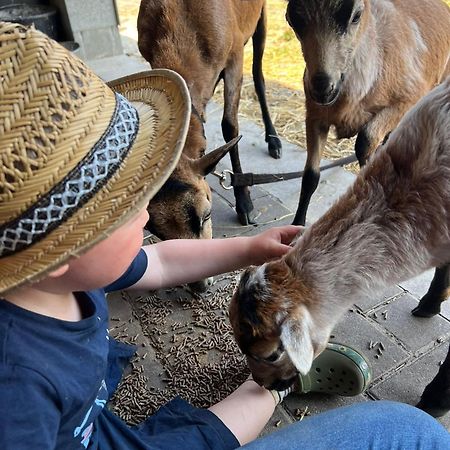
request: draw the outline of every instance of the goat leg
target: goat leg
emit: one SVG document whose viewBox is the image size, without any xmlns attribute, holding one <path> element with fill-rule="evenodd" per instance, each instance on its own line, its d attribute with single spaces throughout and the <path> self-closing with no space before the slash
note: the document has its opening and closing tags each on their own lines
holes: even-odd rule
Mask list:
<svg viewBox="0 0 450 450">
<path fill-rule="evenodd" d="M 386 142 L 389 135 L 406 112 L 415 103 L 407 103 L 403 102 L 391 107 L 386 107 L 375 115 L 374 118 L 364 125 L 358 133 L 355 145 L 355 153 L 359 162 L 360 167 L 363 167 L 367 161 L 379 146 L 380 144 L 384 144 Z"/>
<path fill-rule="evenodd" d="M 265 91 L 265 83 L 262 68 L 262 60 L 264 52 L 266 37 L 266 18 L 265 7 L 263 9 L 255 31 L 252 38 L 253 48 L 253 59 L 252 72 L 255 89 L 261 109 L 265 130 L 265 140 L 268 144 L 269 155 L 274 158 L 277 159 L 281 158 L 281 153 L 282 145 L 271 119 L 267 103 Z"/>
<path fill-rule="evenodd" d="M 415 406 L 435 417 L 440 417 L 446 414 L 450 409 L 450 350 L 437 375 L 425 389 L 418 404 Z"/>
<path fill-rule="evenodd" d="M 450 263 L 436 268 L 434 276 L 427 293 L 421 299 L 418 306 L 412 310 L 412 315 L 419 317 L 431 317 L 441 312 L 441 303 L 446 300 L 447 296 L 450 279 Z"/>
<path fill-rule="evenodd" d="M 366 127 L 363 127 L 359 132 L 356 139 L 355 144 L 355 154 L 358 160 L 360 168 L 364 166 L 367 160 L 369 153 L 370 146 L 370 142 L 367 133 Z"/>
<path fill-rule="evenodd" d="M 242 53 L 234 56 L 225 69 L 223 77 L 224 83 L 224 109 L 222 121 L 222 133 L 226 142 L 238 136 L 239 132 L 238 119 L 238 111 L 242 81 L 243 59 L 243 49 Z M 247 225 L 255 223 L 254 218 L 251 214 L 254 208 L 252 201 L 250 197 L 250 192 L 248 187 L 235 187 L 234 192 L 236 203 L 236 211 L 239 221 L 243 225 Z M 232 168 L 234 173 L 242 173 L 242 169 L 239 154 L 238 144 L 235 144 L 229 152 Z"/>
<path fill-rule="evenodd" d="M 320 177 L 320 163 L 322 151 L 327 139 L 329 127 L 307 118 L 306 123 L 307 149 L 307 158 L 303 175 L 302 180 L 300 197 L 298 207 L 293 222 L 294 225 L 300 225 L 304 226 L 306 222 L 306 214 L 312 195 L 317 188 Z"/>
</svg>

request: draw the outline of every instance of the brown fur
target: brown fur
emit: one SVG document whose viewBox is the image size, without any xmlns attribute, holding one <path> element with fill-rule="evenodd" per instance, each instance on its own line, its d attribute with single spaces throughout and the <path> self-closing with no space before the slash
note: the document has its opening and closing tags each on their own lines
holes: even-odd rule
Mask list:
<svg viewBox="0 0 450 450">
<path fill-rule="evenodd" d="M 226 0 L 205 2 L 198 0 L 143 0 L 141 4 L 138 20 L 139 48 L 144 57 L 153 68 L 166 67 L 176 71 L 187 81 L 193 104 L 202 118 L 207 103 L 212 96 L 215 86 L 221 73 L 234 55 L 241 54 L 244 44 L 251 38 L 265 2 L 260 0 L 237 2 Z"/>
<path fill-rule="evenodd" d="M 330 333 L 344 312 L 361 297 L 414 276 L 431 267 L 446 267 L 450 261 L 450 78 L 427 95 L 405 116 L 384 145 L 361 172 L 352 186 L 332 207 L 327 213 L 303 233 L 291 251 L 279 260 L 245 271 L 231 304 L 230 317 L 238 344 L 249 357 L 250 368 L 259 381 L 267 387 L 282 387 L 289 384 L 297 371 L 307 373 L 314 357 L 320 353 L 328 341 Z M 422 407 L 437 415 L 444 413 L 450 408 L 450 397 L 442 394 L 450 391 L 450 355 L 440 371 L 432 391 L 422 398 Z M 449 281 L 447 272 L 447 285 L 438 288 L 436 297 L 425 302 L 434 315 L 439 312 L 440 302 L 445 299 Z M 286 350 L 276 362 L 263 361 L 279 348 L 281 342 Z"/>
<path fill-rule="evenodd" d="M 319 164 L 330 127 L 335 126 L 337 138 L 348 138 L 358 134 L 355 149 L 361 167 L 383 139 L 397 124 L 406 111 L 412 107 L 420 98 L 450 74 L 450 9 L 440 0 L 308 0 L 289 0 L 286 18 L 300 40 L 306 65 L 304 80 L 306 103 L 307 158 L 299 205 L 294 223 L 304 224 L 310 199 L 317 186 L 319 178 Z M 341 34 L 333 18 L 341 10 L 337 5 L 348 5 L 346 32 Z M 363 11 L 359 23 L 352 25 L 351 21 L 359 9 Z M 321 74 L 326 77 L 320 81 L 317 76 Z"/>
<path fill-rule="evenodd" d="M 230 150 L 233 172 L 241 172 L 237 143 L 205 156 L 207 144 L 204 132 L 205 109 L 219 80 L 224 79 L 224 113 L 222 123 L 223 136 L 227 142 L 238 136 L 237 114 L 242 81 L 243 51 L 245 43 L 253 36 L 254 50 L 254 72 L 255 86 L 262 81 L 262 91 L 257 92 L 263 109 L 265 105 L 264 82 L 260 68 L 265 38 L 265 0 L 244 1 L 230 0 L 142 0 L 138 18 L 138 44 L 143 57 L 155 68 L 169 68 L 179 73 L 185 80 L 190 91 L 193 108 L 189 130 L 183 153 L 184 158 L 172 176 L 172 180 L 182 180 L 187 188 L 183 194 L 175 197 L 163 190 L 158 201 L 150 204 L 150 215 L 158 217 L 149 224 L 154 233 L 166 238 L 211 238 L 211 226 L 198 232 L 196 225 L 205 217 L 210 217 L 211 203 L 211 192 L 203 177 L 212 171 L 219 160 Z M 248 188 L 235 188 L 236 208 L 240 220 L 244 224 L 251 222 L 250 213 L 253 208 Z M 266 123 L 266 140 L 269 144 L 269 153 L 273 145 L 277 148 L 274 157 L 278 157 L 281 146 L 267 112 L 263 111 L 263 116 Z"/>
</svg>

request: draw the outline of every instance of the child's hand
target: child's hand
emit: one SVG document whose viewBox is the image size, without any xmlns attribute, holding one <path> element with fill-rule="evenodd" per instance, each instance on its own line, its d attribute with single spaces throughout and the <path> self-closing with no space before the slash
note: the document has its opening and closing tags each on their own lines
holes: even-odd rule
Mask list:
<svg viewBox="0 0 450 450">
<path fill-rule="evenodd" d="M 292 248 L 290 245 L 293 239 L 304 230 L 304 227 L 291 225 L 271 228 L 251 238 L 252 240 L 250 247 L 251 256 L 250 257 L 252 261 L 251 264 L 256 265 L 262 264 L 272 259 L 280 258 Z"/>
</svg>

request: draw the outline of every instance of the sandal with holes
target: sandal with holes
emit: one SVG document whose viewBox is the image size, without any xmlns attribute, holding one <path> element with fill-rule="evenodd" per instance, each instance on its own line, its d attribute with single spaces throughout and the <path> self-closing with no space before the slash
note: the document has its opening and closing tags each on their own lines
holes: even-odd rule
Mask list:
<svg viewBox="0 0 450 450">
<path fill-rule="evenodd" d="M 371 380 L 371 371 L 368 363 L 362 355 L 355 350 L 345 345 L 336 343 L 328 343 L 326 348 L 318 357 L 314 359 L 311 369 L 307 375 L 299 375 L 299 381 L 298 386 L 295 390 L 296 393 L 319 392 L 344 396 L 353 396 L 358 395 L 365 391 Z"/>
</svg>

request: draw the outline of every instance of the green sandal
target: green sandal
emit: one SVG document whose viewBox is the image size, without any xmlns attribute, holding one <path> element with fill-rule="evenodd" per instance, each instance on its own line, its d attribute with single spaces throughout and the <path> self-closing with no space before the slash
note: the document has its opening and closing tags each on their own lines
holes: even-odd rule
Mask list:
<svg viewBox="0 0 450 450">
<path fill-rule="evenodd" d="M 353 396 L 361 394 L 368 386 L 371 380 L 371 370 L 367 362 L 361 354 L 346 345 L 334 343 L 328 343 L 326 348 L 318 357 L 314 359 L 311 369 L 306 375 L 299 375 L 299 381 L 298 386 L 295 390 L 296 393 L 319 392 L 335 394 L 342 396 Z"/>
</svg>

